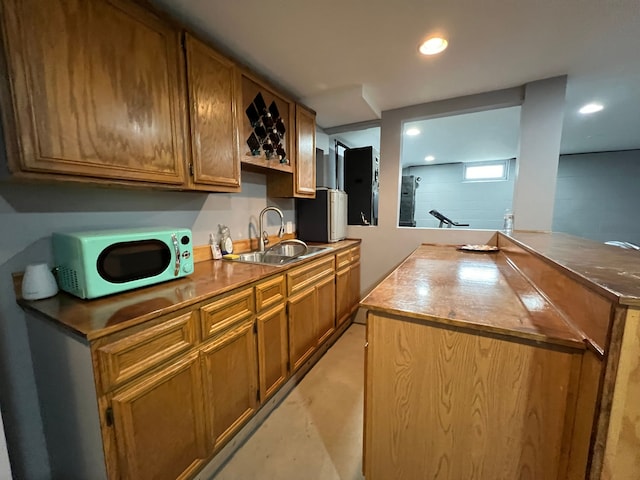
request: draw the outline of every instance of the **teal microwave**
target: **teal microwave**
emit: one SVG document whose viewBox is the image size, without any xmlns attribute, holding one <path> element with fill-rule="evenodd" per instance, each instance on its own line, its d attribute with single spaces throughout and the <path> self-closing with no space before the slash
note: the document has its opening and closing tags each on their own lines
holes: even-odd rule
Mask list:
<svg viewBox="0 0 640 480">
<path fill-rule="evenodd" d="M 52 240 L 54 263 L 57 280 L 60 289 L 83 299 L 91 299 L 146 286 L 186 276 L 194 272 L 192 236 L 190 229 L 162 228 L 155 227 L 114 230 L 101 230 L 69 233 L 57 232 L 52 234 Z"/>
</svg>

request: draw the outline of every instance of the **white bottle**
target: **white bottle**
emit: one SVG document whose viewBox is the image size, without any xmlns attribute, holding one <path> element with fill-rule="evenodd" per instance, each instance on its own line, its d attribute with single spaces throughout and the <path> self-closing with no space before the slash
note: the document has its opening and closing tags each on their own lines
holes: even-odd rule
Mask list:
<svg viewBox="0 0 640 480">
<path fill-rule="evenodd" d="M 504 218 L 503 229 L 504 233 L 510 234 L 513 232 L 514 222 L 514 216 L 513 212 L 509 209 L 506 209 L 504 216 Z"/>
<path fill-rule="evenodd" d="M 211 233 L 209 238 L 212 254 L 213 260 L 217 260 L 222 258 L 222 253 L 220 249 L 220 245 L 219 244 L 214 237 L 215 236 Z"/>
</svg>

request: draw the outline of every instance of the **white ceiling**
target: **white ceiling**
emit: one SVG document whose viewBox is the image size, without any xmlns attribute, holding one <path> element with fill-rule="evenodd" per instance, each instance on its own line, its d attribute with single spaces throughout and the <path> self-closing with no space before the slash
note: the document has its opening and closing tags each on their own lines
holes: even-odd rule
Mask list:
<svg viewBox="0 0 640 480">
<path fill-rule="evenodd" d="M 383 110 L 521 85 L 531 81 L 567 74 L 568 80 L 562 153 L 640 148 L 640 2 L 636 0 L 343 0 L 299 0 L 288 2 L 281 0 L 151 0 L 215 42 L 221 47 L 316 110 L 318 125 L 325 128 L 379 118 Z M 425 57 L 418 54 L 417 47 L 421 40 L 433 33 L 444 34 L 449 40 L 449 48 L 438 57 Z M 598 99 L 605 105 L 605 110 L 590 117 L 579 117 L 576 112 L 581 104 Z"/>
</svg>

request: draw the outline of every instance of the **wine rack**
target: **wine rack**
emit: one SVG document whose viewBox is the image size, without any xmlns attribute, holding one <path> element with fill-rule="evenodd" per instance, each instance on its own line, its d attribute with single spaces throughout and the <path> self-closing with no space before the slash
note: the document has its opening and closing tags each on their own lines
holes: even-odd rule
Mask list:
<svg viewBox="0 0 640 480">
<path fill-rule="evenodd" d="M 263 82 L 244 71 L 241 77 L 241 100 L 239 111 L 242 127 L 240 133 L 241 161 L 245 166 L 287 173 L 293 173 L 295 162 L 295 103 L 272 90 Z"/>
<path fill-rule="evenodd" d="M 252 155 L 257 156 L 263 154 L 267 160 L 276 160 L 284 164 L 290 163 L 283 140 L 287 129 L 284 121 L 281 116 L 275 100 L 267 107 L 266 103 L 261 93 L 259 91 L 245 111 L 246 116 L 250 123 L 252 130 L 246 142 Z"/>
</svg>

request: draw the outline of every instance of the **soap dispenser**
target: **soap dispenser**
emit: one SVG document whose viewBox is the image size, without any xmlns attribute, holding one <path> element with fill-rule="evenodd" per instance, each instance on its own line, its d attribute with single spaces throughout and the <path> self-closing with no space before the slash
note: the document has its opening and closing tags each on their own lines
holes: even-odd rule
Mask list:
<svg viewBox="0 0 640 480">
<path fill-rule="evenodd" d="M 232 240 L 230 236 L 230 231 L 228 227 L 224 225 L 218 225 L 220 234 L 220 248 L 222 252 L 222 255 L 225 255 L 233 253 L 233 244 Z"/>
</svg>

